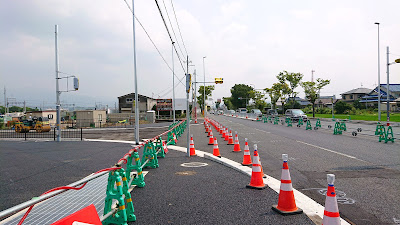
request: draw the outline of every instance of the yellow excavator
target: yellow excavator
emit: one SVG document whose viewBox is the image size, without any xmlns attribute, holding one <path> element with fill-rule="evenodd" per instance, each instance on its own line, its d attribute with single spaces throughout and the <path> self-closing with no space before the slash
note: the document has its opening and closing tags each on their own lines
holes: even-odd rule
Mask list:
<svg viewBox="0 0 400 225">
<path fill-rule="evenodd" d="M 27 133 L 31 130 L 36 130 L 37 133 L 48 132 L 51 130 L 51 127 L 49 123 L 49 119 L 46 117 L 41 117 L 37 118 L 35 117 L 31 119 L 25 119 L 21 121 L 15 123 L 15 131 L 18 133 Z"/>
</svg>

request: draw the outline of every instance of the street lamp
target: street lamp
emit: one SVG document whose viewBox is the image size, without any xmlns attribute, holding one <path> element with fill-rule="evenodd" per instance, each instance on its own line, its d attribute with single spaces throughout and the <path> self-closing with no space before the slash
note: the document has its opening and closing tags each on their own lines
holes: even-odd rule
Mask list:
<svg viewBox="0 0 400 225">
<path fill-rule="evenodd" d="M 387 87 L 386 85 L 387 91 L 387 120 L 387 124 L 389 127 L 390 115 L 389 111 L 390 107 L 389 108 L 390 101 L 390 97 L 389 80 L 389 66 L 393 64 L 400 63 L 400 58 L 395 60 L 395 62 L 390 63 L 389 60 L 389 46 L 387 46 Z"/>
<path fill-rule="evenodd" d="M 379 36 L 379 27 L 380 23 L 376 22 L 375 23 L 377 26 L 378 24 L 378 120 L 381 121 L 381 114 L 380 97 L 381 93 L 380 92 L 380 53 Z"/>
<path fill-rule="evenodd" d="M 204 78 L 204 82 L 203 86 L 204 84 L 203 91 L 204 91 L 203 94 L 204 99 L 203 100 L 203 106 L 204 118 L 206 117 L 206 113 L 205 100 L 206 96 L 205 98 L 205 65 L 204 60 L 206 57 L 205 55 L 203 58 L 203 72 Z"/>
</svg>

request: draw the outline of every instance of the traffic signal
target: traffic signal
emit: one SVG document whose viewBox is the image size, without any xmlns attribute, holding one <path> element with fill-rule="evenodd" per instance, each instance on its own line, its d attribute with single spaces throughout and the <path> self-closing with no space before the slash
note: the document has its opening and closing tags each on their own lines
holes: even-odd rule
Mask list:
<svg viewBox="0 0 400 225">
<path fill-rule="evenodd" d="M 223 82 L 223 78 L 215 78 L 215 83 L 218 84 L 222 84 Z"/>
</svg>

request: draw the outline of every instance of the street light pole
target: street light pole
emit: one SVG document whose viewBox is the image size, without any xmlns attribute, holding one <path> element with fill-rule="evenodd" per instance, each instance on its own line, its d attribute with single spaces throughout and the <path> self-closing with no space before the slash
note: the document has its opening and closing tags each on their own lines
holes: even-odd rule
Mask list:
<svg viewBox="0 0 400 225">
<path fill-rule="evenodd" d="M 60 120 L 60 101 L 59 82 L 59 68 L 58 49 L 58 25 L 55 25 L 55 52 L 56 80 L 56 123 L 56 141 L 59 142 L 61 141 Z"/>
<path fill-rule="evenodd" d="M 173 80 L 173 122 L 174 124 L 176 120 L 175 113 L 175 89 L 174 85 L 175 87 L 174 78 L 175 77 L 174 70 L 174 43 L 176 42 L 172 42 L 172 64 Z"/>
<path fill-rule="evenodd" d="M 204 60 L 206 57 L 205 55 L 203 58 L 203 72 L 204 78 L 204 82 L 203 86 L 204 84 L 203 91 L 204 91 L 203 96 L 204 97 L 203 102 L 203 107 L 204 119 L 206 116 L 206 107 L 205 98 L 206 100 L 205 91 L 205 87 L 206 89 L 205 84 L 205 65 Z"/>
<path fill-rule="evenodd" d="M 390 110 L 389 103 L 390 105 L 389 95 L 390 97 L 389 81 L 389 65 L 390 67 L 389 58 L 389 46 L 387 46 L 387 124 L 389 125 L 390 117 L 389 108 Z"/>
<path fill-rule="evenodd" d="M 187 55 L 187 64 L 186 81 L 187 101 L 187 107 L 186 111 L 187 125 L 187 156 L 190 157 L 190 115 L 189 98 L 190 88 L 191 82 L 190 75 L 188 70 L 189 66 L 189 62 L 188 57 Z"/>
<path fill-rule="evenodd" d="M 378 25 L 378 120 L 381 121 L 381 107 L 380 103 L 381 101 L 380 102 L 381 97 L 379 96 L 381 96 L 380 89 L 380 52 L 379 35 L 379 27 L 380 23 L 376 22 L 375 24 Z"/>
<path fill-rule="evenodd" d="M 133 54 L 134 62 L 134 72 L 135 92 L 135 141 L 138 146 L 139 142 L 139 111 L 138 92 L 137 78 L 136 61 L 136 50 L 135 31 L 135 21 L 134 4 L 134 0 L 132 0 L 132 10 L 133 18 L 132 16 L 133 22 L 133 46 L 134 56 Z"/>
</svg>

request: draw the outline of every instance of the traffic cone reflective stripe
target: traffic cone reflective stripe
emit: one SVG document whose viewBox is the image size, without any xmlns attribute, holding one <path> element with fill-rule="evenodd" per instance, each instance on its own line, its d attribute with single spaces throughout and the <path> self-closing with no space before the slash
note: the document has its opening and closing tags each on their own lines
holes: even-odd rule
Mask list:
<svg viewBox="0 0 400 225">
<path fill-rule="evenodd" d="M 250 184 L 246 185 L 247 188 L 258 189 L 262 189 L 266 188 L 266 186 L 263 181 L 261 169 L 261 165 L 259 163 L 259 159 L 257 149 L 255 148 L 254 152 L 252 168 L 252 174 L 250 182 Z"/>
<path fill-rule="evenodd" d="M 177 143 L 177 139 L 175 133 L 173 133 L 173 138 L 175 142 L 176 145 Z"/>
<path fill-rule="evenodd" d="M 211 130 L 209 138 L 209 142 L 208 145 L 213 145 L 214 143 L 214 139 L 212 131 Z"/>
<path fill-rule="evenodd" d="M 221 157 L 218 145 L 217 138 L 214 138 L 213 154 L 214 156 Z"/>
<path fill-rule="evenodd" d="M 252 163 L 251 159 L 250 152 L 247 140 L 247 139 L 246 137 L 245 142 L 244 153 L 242 165 L 251 165 Z"/>
<path fill-rule="evenodd" d="M 193 138 L 193 136 L 191 136 L 190 143 L 190 156 L 191 156 L 195 155 L 195 148 Z"/>
<path fill-rule="evenodd" d="M 229 139 L 229 132 L 227 128 L 225 130 L 225 139 L 223 140 L 228 141 Z"/>
<path fill-rule="evenodd" d="M 221 126 L 219 132 L 221 134 L 223 134 L 223 128 L 224 130 L 223 126 Z"/>
<path fill-rule="evenodd" d="M 325 207 L 322 225 L 337 225 L 341 224 L 340 220 L 340 216 L 338 208 L 336 194 L 334 186 L 334 181 L 335 177 L 332 173 L 327 175 L 328 183 L 328 189 L 326 194 Z"/>
<path fill-rule="evenodd" d="M 163 149 L 165 154 L 168 153 L 168 149 L 165 141 L 162 142 Z"/>
<path fill-rule="evenodd" d="M 272 209 L 277 212 L 284 215 L 299 214 L 303 212 L 301 209 L 296 206 L 293 190 L 292 185 L 289 169 L 287 161 L 288 159 L 288 155 L 286 154 L 282 154 L 283 161 L 283 165 L 281 177 L 281 182 L 278 203 L 278 205 L 274 205 L 273 204 Z"/>
<path fill-rule="evenodd" d="M 241 151 L 238 137 L 237 132 L 235 132 L 235 136 L 234 149 L 233 151 L 236 152 L 240 152 Z"/>
<path fill-rule="evenodd" d="M 228 142 L 227 145 L 234 145 L 232 133 L 232 131 L 230 131 L 229 134 Z"/>
</svg>

